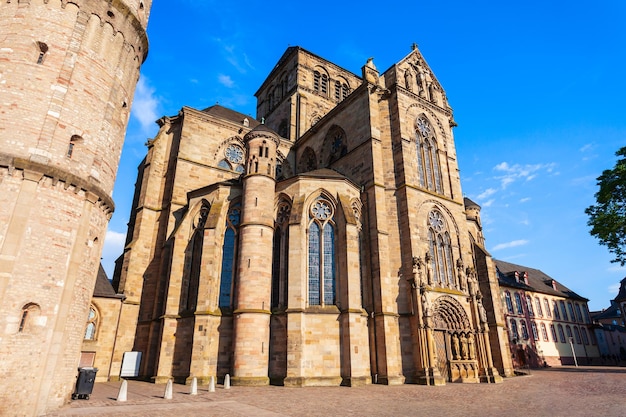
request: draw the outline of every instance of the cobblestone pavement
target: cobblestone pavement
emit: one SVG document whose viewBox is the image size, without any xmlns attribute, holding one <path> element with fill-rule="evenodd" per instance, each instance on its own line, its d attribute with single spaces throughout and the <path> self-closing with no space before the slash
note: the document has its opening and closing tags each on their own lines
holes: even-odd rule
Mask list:
<svg viewBox="0 0 626 417">
<path fill-rule="evenodd" d="M 185 417 L 202 416 L 257 417 L 302 416 L 415 416 L 420 415 L 441 416 L 551 416 L 608 416 L 626 416 L 626 368 L 608 367 L 560 367 L 531 371 L 531 375 L 508 378 L 501 384 L 450 384 L 439 387 L 412 385 L 393 386 L 373 385 L 352 388 L 342 387 L 319 387 L 291 388 L 270 386 L 266 387 L 234 387 L 226 391 L 221 385 L 211 394 L 206 386 L 198 387 L 198 396 L 189 395 L 189 386 L 174 384 L 173 400 L 163 400 L 165 385 L 128 381 L 128 402 L 115 402 L 121 382 L 97 383 L 89 400 L 76 400 L 52 416 L 172 416 Z"/>
</svg>

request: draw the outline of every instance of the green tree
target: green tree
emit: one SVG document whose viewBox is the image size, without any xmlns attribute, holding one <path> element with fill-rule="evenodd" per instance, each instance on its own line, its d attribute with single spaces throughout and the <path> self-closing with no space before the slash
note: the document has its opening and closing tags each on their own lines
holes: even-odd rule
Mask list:
<svg viewBox="0 0 626 417">
<path fill-rule="evenodd" d="M 609 250 L 616 256 L 611 262 L 618 263 L 622 266 L 626 265 L 626 147 L 622 147 L 616 153 L 619 158 L 614 168 L 605 170 L 596 180 L 600 190 L 595 194 L 596 204 L 586 208 L 585 213 L 590 217 L 587 224 L 591 227 L 590 234 L 598 239 L 601 245 L 607 246 Z"/>
</svg>

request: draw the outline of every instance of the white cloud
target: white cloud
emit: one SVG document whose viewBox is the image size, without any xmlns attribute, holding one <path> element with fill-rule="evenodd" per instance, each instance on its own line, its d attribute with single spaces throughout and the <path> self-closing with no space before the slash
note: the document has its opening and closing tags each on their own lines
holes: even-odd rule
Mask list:
<svg viewBox="0 0 626 417">
<path fill-rule="evenodd" d="M 114 269 L 115 260 L 123 253 L 124 245 L 126 237 L 126 233 L 118 232 L 111 230 L 107 230 L 102 253 L 102 264 L 109 277 L 111 280 Z"/>
<path fill-rule="evenodd" d="M 151 87 L 147 78 L 142 75 L 137 84 L 131 114 L 140 124 L 143 130 L 147 132 L 152 130 L 158 117 L 159 100 L 155 95 L 155 89 Z"/>
<path fill-rule="evenodd" d="M 530 197 L 526 197 L 519 200 L 520 203 L 524 203 L 530 201 L 531 199 Z"/>
<path fill-rule="evenodd" d="M 491 199 L 487 201 L 482 203 L 482 207 L 486 208 L 492 206 L 495 201 L 494 199 Z"/>
<path fill-rule="evenodd" d="M 621 272 L 619 273 L 626 271 L 626 266 L 620 266 L 619 264 L 615 263 L 606 270 L 609 272 L 613 272 L 611 273 L 617 272 Z"/>
<path fill-rule="evenodd" d="M 619 291 L 620 285 L 619 283 L 616 283 L 611 285 L 607 288 L 609 293 L 612 294 L 617 295 Z"/>
<path fill-rule="evenodd" d="M 476 197 L 479 200 L 483 200 L 489 197 L 497 192 L 497 190 L 493 188 L 488 188 L 488 189 L 484 191 Z"/>
<path fill-rule="evenodd" d="M 521 246 L 528 244 L 530 242 L 527 240 L 515 240 L 513 241 L 499 244 L 493 247 L 492 250 L 493 251 Z"/>
<path fill-rule="evenodd" d="M 218 77 L 218 82 L 228 88 L 232 88 L 234 86 L 234 82 L 230 76 L 222 74 L 219 74 Z"/>
<path fill-rule="evenodd" d="M 581 152 L 585 152 L 590 151 L 596 148 L 596 145 L 593 143 L 589 143 L 584 145 L 578 150 Z"/>
<path fill-rule="evenodd" d="M 527 164 L 523 165 L 519 164 L 510 165 L 506 162 L 502 162 L 493 167 L 494 170 L 502 173 L 502 175 L 496 177 L 496 179 L 500 180 L 501 188 L 504 189 L 512 183 L 518 180 L 524 180 L 529 181 L 537 178 L 541 171 L 544 171 L 548 173 L 552 173 L 556 165 L 555 163 L 539 164 Z"/>
</svg>

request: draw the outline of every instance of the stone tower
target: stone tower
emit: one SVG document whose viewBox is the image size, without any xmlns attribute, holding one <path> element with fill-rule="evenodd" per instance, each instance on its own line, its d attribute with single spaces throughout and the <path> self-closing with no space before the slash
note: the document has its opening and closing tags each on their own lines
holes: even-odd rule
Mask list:
<svg viewBox="0 0 626 417">
<path fill-rule="evenodd" d="M 239 263 L 238 268 L 239 284 L 236 291 L 234 318 L 234 372 L 233 383 L 243 385 L 269 385 L 268 369 L 269 353 L 272 275 L 272 253 L 274 233 L 274 209 L 275 187 L 276 152 L 279 145 L 279 136 L 264 125 L 259 125 L 244 137 L 248 156 L 246 174 L 243 179 L 242 220 L 239 231 Z"/>
<path fill-rule="evenodd" d="M 151 0 L 46 0 L 10 0 L 0 4 L 0 100 L 3 109 L 0 113 L 0 292 L 0 375 L 4 376 L 0 399 L 4 412 L 13 415 L 40 415 L 55 409 L 68 401 L 73 390 L 86 319 L 97 273 L 107 224 L 113 210 L 112 191 L 135 87 L 148 47 L 146 29 Z"/>
</svg>

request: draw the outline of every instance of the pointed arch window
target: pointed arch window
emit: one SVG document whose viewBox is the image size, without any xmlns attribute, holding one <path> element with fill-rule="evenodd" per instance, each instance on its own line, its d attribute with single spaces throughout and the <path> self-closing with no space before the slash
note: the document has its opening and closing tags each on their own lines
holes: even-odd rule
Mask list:
<svg viewBox="0 0 626 417">
<path fill-rule="evenodd" d="M 520 294 L 516 292 L 515 295 L 515 302 L 516 306 L 517 314 L 523 314 L 523 308 Z"/>
<path fill-rule="evenodd" d="M 417 119 L 416 128 L 416 132 L 418 172 L 418 179 L 420 186 L 439 193 L 443 193 L 441 172 L 439 160 L 439 155 L 436 138 L 431 123 L 423 116 Z"/>
<path fill-rule="evenodd" d="M 547 298 L 544 298 L 544 305 L 546 312 L 547 317 L 552 317 L 550 306 L 549 302 Z"/>
<path fill-rule="evenodd" d="M 334 210 L 333 206 L 329 201 L 319 197 L 310 207 L 308 237 L 308 295 L 309 305 L 333 305 L 335 301 L 336 276 L 335 253 L 335 237 Z"/>
<path fill-rule="evenodd" d="M 507 310 L 509 314 L 513 314 L 514 310 L 513 311 L 513 307 L 511 295 L 509 291 L 505 291 L 505 299 Z"/>
<path fill-rule="evenodd" d="M 529 335 L 526 322 L 523 318 L 521 321 L 521 326 L 522 336 L 524 340 L 528 340 L 529 339 Z"/>
<path fill-rule="evenodd" d="M 511 334 L 511 340 L 514 341 L 520 338 L 519 337 L 519 336 L 517 323 L 515 319 L 511 319 L 511 331 L 510 336 Z"/>
<path fill-rule="evenodd" d="M 95 340 L 96 338 L 98 323 L 99 319 L 98 312 L 92 304 L 89 310 L 86 328 L 84 336 L 84 340 Z"/>
<path fill-rule="evenodd" d="M 565 343 L 565 336 L 564 332 L 563 327 L 560 323 L 557 327 L 558 329 L 560 341 L 561 343 Z"/>
<path fill-rule="evenodd" d="M 534 316 L 534 311 L 531 297 L 529 296 L 531 295 L 526 295 L 526 298 L 527 310 L 530 316 Z"/>
<path fill-rule="evenodd" d="M 283 308 L 287 307 L 288 287 L 287 279 L 288 275 L 289 233 L 288 233 L 291 205 L 286 201 L 281 201 L 278 206 L 275 224 L 274 240 L 273 245 L 272 278 L 272 283 L 271 304 L 272 308 Z"/>
<path fill-rule="evenodd" d="M 554 343 L 558 342 L 556 330 L 554 324 L 550 324 L 550 330 L 552 335 L 552 339 Z"/>
<path fill-rule="evenodd" d="M 560 315 L 558 307 L 557 302 L 556 300 L 552 300 L 554 317 L 555 319 L 560 320 Z"/>
<path fill-rule="evenodd" d="M 543 340 L 547 342 L 549 340 L 548 337 L 547 329 L 546 328 L 545 323 L 540 323 L 541 329 Z"/>
<path fill-rule="evenodd" d="M 236 252 L 238 236 L 238 228 L 240 221 L 241 209 L 239 204 L 235 204 L 230 208 L 226 221 L 226 228 L 223 241 L 219 301 L 219 307 L 227 308 L 232 306 L 232 296 L 235 270 Z"/>
<path fill-rule="evenodd" d="M 535 297 L 535 306 L 536 304 L 537 313 L 539 316 L 543 316 L 543 312 L 541 302 L 539 298 L 537 297 Z"/>
<path fill-rule="evenodd" d="M 434 210 L 429 213 L 428 219 L 429 253 L 432 273 L 435 282 L 442 286 L 451 286 L 455 284 L 454 273 L 454 268 L 452 262 L 452 249 L 450 236 L 447 230 L 446 223 L 441 213 L 437 210 Z"/>
</svg>

